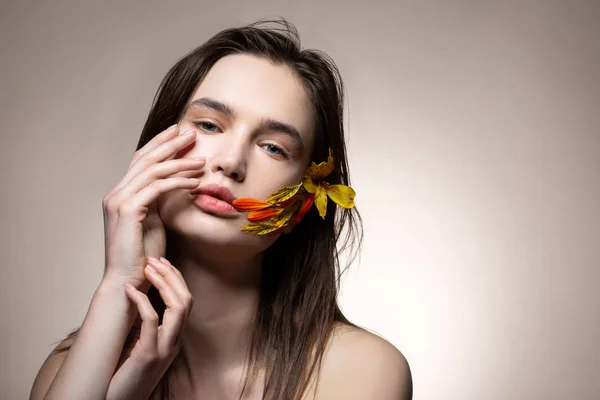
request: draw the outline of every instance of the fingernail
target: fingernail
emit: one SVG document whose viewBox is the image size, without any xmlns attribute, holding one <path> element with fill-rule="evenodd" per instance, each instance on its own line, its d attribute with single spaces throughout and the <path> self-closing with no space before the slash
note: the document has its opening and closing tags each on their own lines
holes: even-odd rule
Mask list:
<svg viewBox="0 0 600 400">
<path fill-rule="evenodd" d="M 163 263 L 171 265 L 170 264 L 170 263 L 166 258 L 162 257 L 160 257 L 160 261 L 164 262 Z"/>
<path fill-rule="evenodd" d="M 129 283 L 126 284 L 126 289 L 130 290 L 131 291 L 136 291 L 136 288 L 132 285 Z"/>
<path fill-rule="evenodd" d="M 182 134 L 185 135 L 189 135 L 193 133 L 194 133 L 194 128 L 191 128 L 187 130 Z"/>
<path fill-rule="evenodd" d="M 148 258 L 147 256 L 148 260 L 155 262 L 158 262 L 158 259 L 154 257 L 148 256 Z"/>
<path fill-rule="evenodd" d="M 178 126 L 179 125 L 175 124 L 171 126 L 166 130 L 170 133 L 174 132 L 177 128 Z"/>
<path fill-rule="evenodd" d="M 156 273 L 156 270 L 152 267 L 149 265 L 148 266 L 147 264 L 146 269 L 149 271 L 153 273 Z"/>
</svg>

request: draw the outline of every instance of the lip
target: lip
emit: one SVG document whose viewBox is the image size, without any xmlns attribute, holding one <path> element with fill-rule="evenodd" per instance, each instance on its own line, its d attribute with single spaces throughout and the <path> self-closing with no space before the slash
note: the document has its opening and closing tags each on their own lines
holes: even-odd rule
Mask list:
<svg viewBox="0 0 600 400">
<path fill-rule="evenodd" d="M 210 184 L 203 186 L 193 190 L 189 192 L 194 195 L 202 194 L 210 196 L 216 198 L 225 202 L 231 205 L 232 202 L 236 199 L 233 195 L 230 190 L 223 186 L 216 184 Z"/>
<path fill-rule="evenodd" d="M 235 199 L 230 190 L 223 186 L 216 184 L 210 184 L 198 188 L 189 192 L 194 198 L 194 204 L 196 205 L 204 211 L 211 214 L 224 215 L 238 214 L 239 213 L 231 204 Z"/>
</svg>

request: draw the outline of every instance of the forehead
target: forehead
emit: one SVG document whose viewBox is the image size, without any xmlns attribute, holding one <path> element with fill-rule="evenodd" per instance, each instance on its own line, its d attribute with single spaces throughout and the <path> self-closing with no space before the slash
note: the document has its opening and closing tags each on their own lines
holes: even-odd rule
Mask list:
<svg viewBox="0 0 600 400">
<path fill-rule="evenodd" d="M 231 107 L 239 118 L 258 119 L 265 117 L 280 121 L 295 126 L 307 144 L 312 144 L 314 117 L 313 107 L 300 80 L 290 68 L 284 65 L 277 65 L 264 58 L 246 54 L 235 54 L 226 56 L 217 61 L 209 71 L 194 94 L 192 100 L 204 97 L 209 97 L 224 103 Z"/>
</svg>

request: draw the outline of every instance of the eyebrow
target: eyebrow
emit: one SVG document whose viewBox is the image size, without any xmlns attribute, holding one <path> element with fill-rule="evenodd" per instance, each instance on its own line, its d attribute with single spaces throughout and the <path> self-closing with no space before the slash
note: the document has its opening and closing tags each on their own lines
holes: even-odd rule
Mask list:
<svg viewBox="0 0 600 400">
<path fill-rule="evenodd" d="M 267 117 L 263 117 L 260 121 L 260 128 L 263 130 L 268 130 L 280 132 L 288 136 L 298 144 L 303 152 L 304 146 L 301 136 L 298 131 L 293 125 L 286 123 Z M 230 106 L 224 103 L 214 99 L 206 97 L 200 98 L 190 102 L 187 108 L 189 110 L 199 108 L 208 108 L 232 118 L 235 118 L 236 114 L 235 110 Z"/>
</svg>

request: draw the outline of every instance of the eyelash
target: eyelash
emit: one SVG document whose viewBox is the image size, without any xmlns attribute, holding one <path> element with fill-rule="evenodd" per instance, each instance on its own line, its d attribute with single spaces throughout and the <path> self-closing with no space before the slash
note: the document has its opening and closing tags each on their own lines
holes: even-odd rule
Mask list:
<svg viewBox="0 0 600 400">
<path fill-rule="evenodd" d="M 289 158 L 289 154 L 281 147 L 274 144 L 268 143 L 270 144 L 264 144 L 260 146 L 267 151 L 267 152 L 275 157 L 287 159 Z M 218 129 L 217 125 L 213 123 L 206 121 L 199 121 L 193 123 L 203 131 L 209 133 L 214 133 L 217 131 L 209 130 L 203 128 L 208 125 Z M 269 146 L 277 150 L 280 154 L 275 154 L 271 151 L 266 150 L 265 146 Z"/>
<path fill-rule="evenodd" d="M 269 153 L 274 156 L 279 158 L 280 157 L 286 159 L 290 158 L 289 157 L 289 154 L 282 148 L 278 146 L 273 144 L 267 143 L 260 146 L 264 149 Z M 275 154 L 265 149 L 268 145 L 269 146 L 277 150 L 280 154 Z"/>
<path fill-rule="evenodd" d="M 204 129 L 202 126 L 205 125 L 209 125 L 218 129 L 217 125 L 207 121 L 200 121 L 198 122 L 194 122 L 195 125 L 202 130 L 208 133 L 214 133 L 217 131 L 212 131 Z"/>
</svg>

